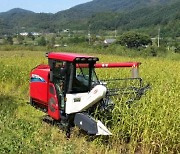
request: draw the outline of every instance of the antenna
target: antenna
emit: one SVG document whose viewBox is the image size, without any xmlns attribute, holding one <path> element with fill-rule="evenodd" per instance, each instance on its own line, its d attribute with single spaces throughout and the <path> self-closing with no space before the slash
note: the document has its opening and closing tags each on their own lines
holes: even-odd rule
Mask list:
<svg viewBox="0 0 180 154">
<path fill-rule="evenodd" d="M 89 25 L 88 33 L 89 41 L 89 46 L 91 43 L 91 37 L 90 26 L 92 25 Z"/>
</svg>

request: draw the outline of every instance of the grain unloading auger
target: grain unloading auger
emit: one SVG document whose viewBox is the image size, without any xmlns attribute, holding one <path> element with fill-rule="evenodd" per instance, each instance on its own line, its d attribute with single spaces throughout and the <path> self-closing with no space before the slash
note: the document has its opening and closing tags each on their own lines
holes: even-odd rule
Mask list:
<svg viewBox="0 0 180 154">
<path fill-rule="evenodd" d="M 33 69 L 30 74 L 30 104 L 35 107 L 47 113 L 48 117 L 46 120 L 50 120 L 64 127 L 68 137 L 70 134 L 70 129 L 75 125 L 85 131 L 89 134 L 94 135 L 111 135 L 111 133 L 101 121 L 93 119 L 92 115 L 98 110 L 105 112 L 111 112 L 114 105 L 109 96 L 128 94 L 133 93 L 135 97 L 131 97 L 127 102 L 128 103 L 140 98 L 144 93 L 148 86 L 143 87 L 142 79 L 138 77 L 138 68 L 140 63 L 135 62 L 98 64 L 96 63 L 99 59 L 96 57 L 72 53 L 63 53 L 51 52 L 46 55 L 48 58 L 48 65 L 40 65 Z M 104 81 L 100 81 L 97 76 L 95 70 L 97 68 L 114 68 L 116 67 L 128 67 L 132 68 L 132 78 L 122 79 L 113 79 Z M 117 88 L 112 85 L 117 82 L 126 81 L 133 81 L 135 80 L 139 82 L 138 86 L 130 85 L 129 87 L 126 82 L 126 84 L 122 86 Z"/>
</svg>

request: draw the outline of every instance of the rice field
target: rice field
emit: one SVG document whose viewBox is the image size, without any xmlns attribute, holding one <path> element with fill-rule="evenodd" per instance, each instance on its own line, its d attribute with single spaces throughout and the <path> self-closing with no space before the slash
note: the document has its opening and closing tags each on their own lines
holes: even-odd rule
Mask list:
<svg viewBox="0 0 180 154">
<path fill-rule="evenodd" d="M 151 88 L 141 99 L 132 104 L 129 109 L 122 99 L 115 101 L 115 107 L 112 114 L 113 114 L 112 125 L 110 129 L 113 135 L 109 137 L 101 137 L 93 138 L 80 133 L 78 129 L 74 128 L 71 139 L 67 140 L 65 133 L 56 126 L 49 125 L 41 121 L 44 114 L 28 105 L 29 97 L 29 92 L 28 88 L 29 84 L 29 74 L 32 68 L 41 63 L 47 63 L 47 59 L 45 57 L 45 52 L 35 51 L 0 51 L 0 153 L 61 153 L 65 154 L 100 153 L 129 153 L 127 154 L 136 153 L 138 154 L 143 153 L 180 153 L 180 70 L 180 61 L 160 58 L 131 58 L 112 55 L 90 54 L 99 57 L 101 62 L 114 62 L 137 61 L 142 62 L 140 69 L 140 76 L 144 79 L 145 83 L 150 83 Z M 130 75 L 130 70 L 116 69 L 110 69 L 100 70 L 96 70 L 99 78 L 116 78 Z"/>
</svg>

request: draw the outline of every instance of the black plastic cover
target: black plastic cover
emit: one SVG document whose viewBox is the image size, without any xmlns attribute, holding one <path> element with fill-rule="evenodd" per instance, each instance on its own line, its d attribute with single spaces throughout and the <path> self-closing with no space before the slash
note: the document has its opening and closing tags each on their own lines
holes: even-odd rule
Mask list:
<svg viewBox="0 0 180 154">
<path fill-rule="evenodd" d="M 97 124 L 97 122 L 91 117 L 86 113 L 77 113 L 75 116 L 74 120 L 74 124 L 85 131 L 89 134 L 94 135 L 98 133 Z"/>
</svg>

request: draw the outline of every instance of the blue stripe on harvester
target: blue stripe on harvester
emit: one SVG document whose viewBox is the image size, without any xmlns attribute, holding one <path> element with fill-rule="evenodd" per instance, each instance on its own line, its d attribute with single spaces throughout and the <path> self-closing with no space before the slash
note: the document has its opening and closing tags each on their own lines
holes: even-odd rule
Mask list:
<svg viewBox="0 0 180 154">
<path fill-rule="evenodd" d="M 42 78 L 34 78 L 32 76 L 30 82 L 44 82 L 46 81 Z"/>
</svg>

